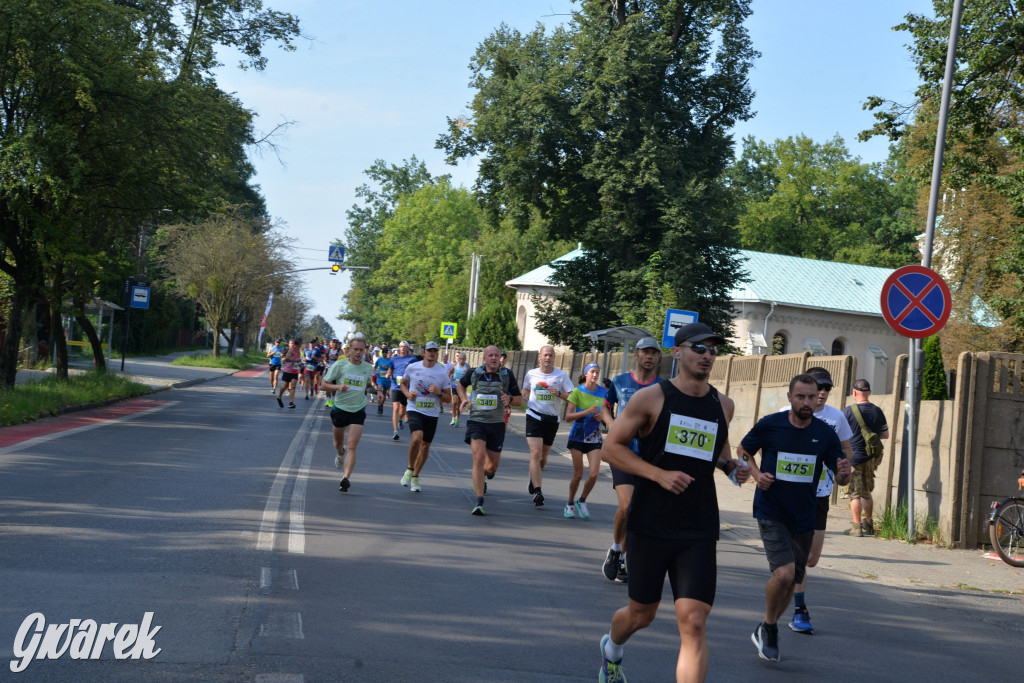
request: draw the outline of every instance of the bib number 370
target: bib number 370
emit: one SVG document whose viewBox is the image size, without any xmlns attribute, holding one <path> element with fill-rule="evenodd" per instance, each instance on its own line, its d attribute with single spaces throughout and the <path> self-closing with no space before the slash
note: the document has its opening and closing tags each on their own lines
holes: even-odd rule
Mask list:
<svg viewBox="0 0 1024 683">
<path fill-rule="evenodd" d="M 665 445 L 665 451 L 710 462 L 715 454 L 715 444 L 719 423 L 673 414 L 672 413 Z"/>
</svg>

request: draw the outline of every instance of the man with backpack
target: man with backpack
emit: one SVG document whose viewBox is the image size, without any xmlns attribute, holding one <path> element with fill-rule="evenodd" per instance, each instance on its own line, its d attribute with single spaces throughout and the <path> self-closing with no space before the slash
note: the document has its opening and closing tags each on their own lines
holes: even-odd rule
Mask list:
<svg viewBox="0 0 1024 683">
<path fill-rule="evenodd" d="M 869 401 L 871 387 L 867 379 L 857 379 L 853 385 L 854 402 L 843 410 L 852 432 L 850 443 L 853 454 L 852 462 L 853 472 L 849 490 L 852 524 L 848 534 L 860 537 L 874 535 L 872 518 L 874 475 L 884 450 L 881 439 L 887 439 L 889 435 L 887 422 L 881 409 Z"/>
</svg>

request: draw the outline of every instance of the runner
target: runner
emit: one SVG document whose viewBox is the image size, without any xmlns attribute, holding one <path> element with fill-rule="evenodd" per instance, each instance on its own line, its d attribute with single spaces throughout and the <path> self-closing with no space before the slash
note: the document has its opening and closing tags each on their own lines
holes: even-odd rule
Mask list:
<svg viewBox="0 0 1024 683">
<path fill-rule="evenodd" d="M 273 340 L 270 348 L 267 353 L 267 357 L 269 360 L 269 370 L 271 389 L 272 395 L 277 393 L 279 373 L 281 366 L 282 351 L 281 346 L 281 340 Z"/>
<path fill-rule="evenodd" d="M 753 505 L 753 516 L 757 519 L 771 575 L 765 590 L 766 603 L 764 620 L 757 626 L 751 636 L 760 657 L 770 661 L 780 661 L 777 621 L 786 609 L 797 584 L 803 580 L 807 561 L 815 535 L 816 519 L 819 515 L 816 495 L 822 468 L 837 472 L 835 479 L 842 485 L 849 482 L 851 471 L 850 459 L 845 458 L 836 432 L 825 422 L 814 417 L 820 379 L 808 374 L 799 374 L 791 380 L 787 396 L 791 405 L 790 411 L 771 414 L 759 420 L 743 439 L 736 452 L 749 466 L 749 475 L 757 485 Z M 760 450 L 761 464 L 754 463 L 753 457 Z"/>
<path fill-rule="evenodd" d="M 329 371 L 333 364 L 337 361 L 341 354 L 340 341 L 337 339 L 332 339 L 325 355 L 325 371 Z M 335 391 L 325 391 L 326 396 L 325 407 L 332 408 L 334 404 L 334 399 Z"/>
<path fill-rule="evenodd" d="M 301 339 L 297 337 L 289 342 L 288 348 L 282 357 L 282 380 L 281 387 L 277 396 L 279 407 L 285 407 L 282 400 L 285 390 L 289 391 L 290 400 L 288 409 L 295 409 L 296 382 L 302 372 Z"/>
<path fill-rule="evenodd" d="M 473 515 L 485 515 L 484 498 L 486 491 L 485 479 L 493 479 L 498 468 L 505 435 L 504 408 L 509 405 L 520 405 L 522 401 L 520 389 L 512 372 L 500 366 L 500 350 L 495 346 L 487 346 L 483 352 L 484 364 L 464 375 L 457 385 L 462 411 L 470 409 L 466 430 L 465 442 L 471 446 L 473 458 L 472 479 L 477 502 L 472 511 Z M 472 387 L 472 406 L 467 396 L 466 389 Z"/>
<path fill-rule="evenodd" d="M 633 372 L 621 374 L 612 379 L 606 403 L 609 410 L 616 406 L 616 415 L 622 414 L 632 396 L 641 389 L 651 385 L 659 379 L 656 374 L 661 358 L 661 345 L 652 338 L 648 337 L 638 341 L 634 351 L 636 366 Z M 629 506 L 634 490 L 634 476 L 610 465 L 613 487 L 617 497 L 618 506 L 613 521 L 613 542 L 606 555 L 602 568 L 603 574 L 610 580 L 624 583 L 628 581 L 626 555 L 623 551 L 626 535 L 626 527 Z M 639 452 L 639 441 L 634 438 L 630 447 L 635 454 Z"/>
<path fill-rule="evenodd" d="M 453 397 L 457 395 L 457 384 L 470 369 L 466 361 L 466 354 L 462 352 L 456 352 L 456 362 L 453 366 L 449 375 L 452 379 L 452 391 L 456 392 Z M 457 400 L 453 400 L 452 407 L 452 418 L 449 426 L 458 427 L 461 410 L 461 402 Z"/>
<path fill-rule="evenodd" d="M 728 425 L 734 413 L 734 403 L 707 382 L 722 338 L 703 323 L 690 323 L 678 329 L 673 350 L 680 371 L 677 376 L 636 392 L 612 424 L 605 449 L 606 460 L 623 471 L 635 475 L 635 487 L 627 523 L 626 546 L 630 560 L 629 604 L 614 613 L 610 632 L 600 641 L 603 660 L 599 681 L 626 681 L 621 663 L 624 643 L 637 631 L 650 625 L 657 613 L 667 573 L 671 584 L 680 642 L 676 671 L 676 681 L 703 681 L 709 668 L 705 625 L 715 600 L 717 575 L 716 546 L 719 535 L 719 514 L 714 477 L 715 466 L 741 481 L 748 475 L 730 455 Z M 639 434 L 639 457 L 629 447 Z"/>
<path fill-rule="evenodd" d="M 350 340 L 347 351 L 347 357 L 338 360 L 324 378 L 324 388 L 335 392 L 335 403 L 330 414 L 333 430 L 334 443 L 336 451 L 335 466 L 339 469 L 343 469 L 343 476 L 339 485 L 340 492 L 347 492 L 350 487 L 350 480 L 357 457 L 357 447 L 362 434 L 365 420 L 366 392 L 372 368 L 370 364 L 362 361 L 366 348 L 365 340 L 359 338 Z"/>
<path fill-rule="evenodd" d="M 431 341 L 424 344 L 424 361 L 411 363 L 406 369 L 401 385 L 401 390 L 407 398 L 410 439 L 408 466 L 401 480 L 402 486 L 409 486 L 411 492 L 421 492 L 419 477 L 429 455 L 429 448 L 436 431 L 442 403 L 451 403 L 452 399 L 449 378 L 443 367 L 437 363 L 439 348 L 436 342 Z"/>
<path fill-rule="evenodd" d="M 814 378 L 817 384 L 817 391 L 814 412 L 814 417 L 823 421 L 835 431 L 840 441 L 844 455 L 852 464 L 853 452 L 850 443 L 852 431 L 842 411 L 826 404 L 833 384 L 829 371 L 822 367 L 811 367 L 804 372 Z M 819 478 L 817 490 L 817 506 L 813 540 L 806 562 L 806 568 L 815 567 L 819 561 L 823 547 L 833 484 L 832 470 L 824 467 Z M 794 613 L 789 626 L 795 632 L 809 634 L 813 634 L 813 629 L 805 599 L 807 580 L 806 570 L 794 591 Z M 779 412 L 787 412 L 786 407 Z"/>
<path fill-rule="evenodd" d="M 315 379 L 319 364 L 319 359 L 316 353 L 316 339 L 309 342 L 306 348 L 303 352 L 303 392 L 305 400 L 309 400 L 314 394 Z"/>
<path fill-rule="evenodd" d="M 401 392 L 400 386 L 404 373 L 410 363 L 421 360 L 411 355 L 410 344 L 406 341 L 400 341 L 398 349 L 398 355 L 393 357 L 391 374 L 392 384 L 391 396 L 392 406 L 392 425 L 394 430 L 393 439 L 399 440 L 398 430 L 405 427 L 405 416 L 407 401 L 406 396 Z"/>
<path fill-rule="evenodd" d="M 542 475 L 559 426 L 559 400 L 568 398 L 575 386 L 563 370 L 554 368 L 554 348 L 549 345 L 541 346 L 538 356 L 539 367 L 528 371 L 524 377 L 522 390 L 526 403 L 526 440 L 530 450 L 529 480 L 528 491 L 533 497 L 535 506 L 544 506 L 544 497 L 541 489 Z"/>
<path fill-rule="evenodd" d="M 569 483 L 569 497 L 563 513 L 564 518 L 590 519 L 590 514 L 585 501 L 596 484 L 600 473 L 602 439 L 601 424 L 612 424 L 611 416 L 604 405 L 608 390 L 599 384 L 600 370 L 598 363 L 590 363 L 585 367 L 580 385 L 574 388 L 567 399 L 565 421 L 573 423 L 569 436 L 568 445 L 572 457 L 573 473 Z M 583 476 L 583 455 L 587 456 L 589 467 L 588 475 L 579 499 L 574 498 Z"/>
<path fill-rule="evenodd" d="M 391 386 L 390 374 L 392 365 L 392 361 L 390 357 L 390 351 L 386 346 L 381 349 L 381 356 L 374 364 L 376 381 L 377 397 L 377 415 L 383 415 L 385 397 L 390 396 Z"/>
</svg>

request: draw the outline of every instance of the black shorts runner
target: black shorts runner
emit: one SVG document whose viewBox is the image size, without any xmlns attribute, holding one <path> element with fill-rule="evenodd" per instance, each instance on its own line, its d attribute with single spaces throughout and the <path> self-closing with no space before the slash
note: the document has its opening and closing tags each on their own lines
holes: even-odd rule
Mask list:
<svg viewBox="0 0 1024 683">
<path fill-rule="evenodd" d="M 355 412 L 346 411 L 336 408 L 332 408 L 330 415 L 331 421 L 334 427 L 341 429 L 351 425 L 363 425 L 366 417 L 365 408 Z"/>
<path fill-rule="evenodd" d="M 391 389 L 391 403 L 398 403 L 406 407 L 408 403 L 407 398 L 403 392 L 399 389 Z"/>
<path fill-rule="evenodd" d="M 717 579 L 716 540 L 684 540 L 659 538 L 628 532 L 626 540 L 626 555 L 628 559 L 628 594 L 630 599 L 642 604 L 658 603 L 661 599 L 665 576 L 668 575 L 674 600 L 682 598 L 695 599 L 710 605 L 714 603 Z"/>
<path fill-rule="evenodd" d="M 822 531 L 826 530 L 827 522 L 827 517 L 830 505 L 830 496 L 821 496 L 816 499 L 816 511 L 815 530 Z"/>
<path fill-rule="evenodd" d="M 431 443 L 435 435 L 439 418 L 422 414 L 414 410 L 407 411 L 408 422 L 408 426 L 410 433 L 420 431 L 423 433 L 423 441 L 428 444 Z"/>
<path fill-rule="evenodd" d="M 465 443 L 471 446 L 471 441 L 477 439 L 485 441 L 485 446 L 488 451 L 501 453 L 505 435 L 505 426 L 504 422 L 494 423 L 487 423 L 469 420 L 466 424 L 466 432 Z"/>
<path fill-rule="evenodd" d="M 527 412 L 526 417 L 525 437 L 530 438 L 542 438 L 544 445 L 549 446 L 553 445 L 559 425 L 559 420 L 557 416 L 543 416 L 539 420 Z"/>
<path fill-rule="evenodd" d="M 625 472 L 614 466 L 609 463 L 609 467 L 611 471 L 612 477 L 613 489 L 622 485 L 626 485 L 635 486 L 636 482 L 636 475 Z"/>
<path fill-rule="evenodd" d="M 601 449 L 603 445 L 602 443 L 590 443 L 570 440 L 567 445 L 570 450 L 577 450 L 584 454 L 590 453 L 590 452 Z"/>
<path fill-rule="evenodd" d="M 281 377 L 283 382 L 286 384 L 296 380 L 298 377 L 298 373 L 283 372 Z"/>
<path fill-rule="evenodd" d="M 792 533 L 783 523 L 775 521 L 757 519 L 765 552 L 771 571 L 790 563 L 795 563 L 794 585 L 802 582 L 805 576 L 806 566 L 814 535 L 813 531 L 797 533 Z M 629 578 L 632 580 L 632 571 Z"/>
</svg>

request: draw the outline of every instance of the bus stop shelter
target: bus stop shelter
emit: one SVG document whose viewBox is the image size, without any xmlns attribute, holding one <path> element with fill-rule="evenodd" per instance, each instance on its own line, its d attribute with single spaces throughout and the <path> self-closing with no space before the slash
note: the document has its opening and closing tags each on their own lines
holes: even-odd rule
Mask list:
<svg viewBox="0 0 1024 683">
<path fill-rule="evenodd" d="M 603 343 L 603 357 L 602 366 L 608 376 L 612 375 L 608 364 L 612 346 L 622 345 L 621 366 L 620 374 L 628 372 L 628 361 L 631 350 L 640 339 L 647 337 L 656 338 L 653 334 L 642 328 L 631 326 L 622 326 L 588 332 L 584 336 L 591 341 L 594 346 L 600 348 Z"/>
</svg>

